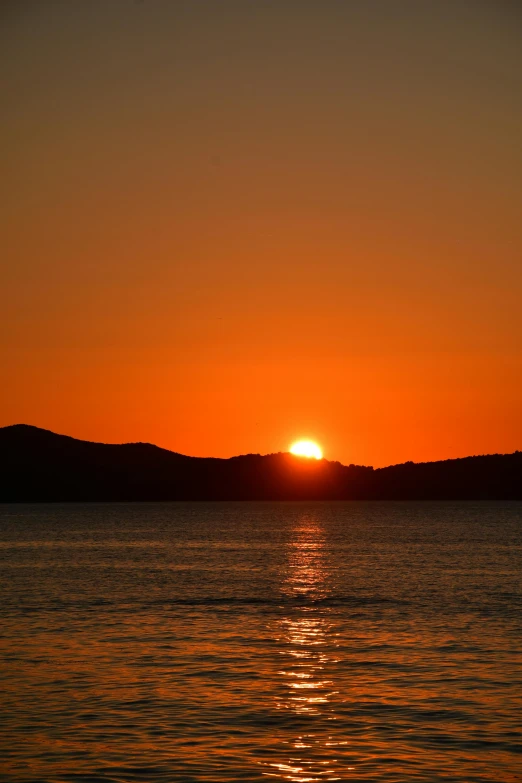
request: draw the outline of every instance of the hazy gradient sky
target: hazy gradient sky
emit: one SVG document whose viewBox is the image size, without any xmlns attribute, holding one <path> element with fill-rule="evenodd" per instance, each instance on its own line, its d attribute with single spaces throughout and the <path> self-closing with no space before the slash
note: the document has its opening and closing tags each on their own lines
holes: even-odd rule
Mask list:
<svg viewBox="0 0 522 783">
<path fill-rule="evenodd" d="M 522 8 L 518 2 L 445 0 L 234 0 L 76 0 L 29 2 L 4 2 L 0 10 L 2 261 L 0 425 L 24 422 L 95 441 L 147 441 L 188 454 L 221 456 L 284 450 L 298 436 L 316 438 L 329 458 L 377 466 L 412 459 L 416 461 L 522 449 Z"/>
</svg>

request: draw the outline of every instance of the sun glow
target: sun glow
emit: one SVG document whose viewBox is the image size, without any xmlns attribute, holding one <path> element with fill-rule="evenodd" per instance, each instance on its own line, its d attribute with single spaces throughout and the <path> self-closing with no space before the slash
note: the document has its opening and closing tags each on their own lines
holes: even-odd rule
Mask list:
<svg viewBox="0 0 522 783">
<path fill-rule="evenodd" d="M 290 453 L 291 453 L 297 456 L 301 456 L 309 458 L 314 458 L 318 460 L 322 459 L 323 455 L 320 447 L 312 441 L 306 440 L 301 440 L 294 443 L 290 448 Z"/>
</svg>

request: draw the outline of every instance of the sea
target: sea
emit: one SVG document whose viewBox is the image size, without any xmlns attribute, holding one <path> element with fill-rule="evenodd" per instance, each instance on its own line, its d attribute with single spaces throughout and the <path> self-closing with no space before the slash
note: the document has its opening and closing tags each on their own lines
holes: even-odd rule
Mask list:
<svg viewBox="0 0 522 783">
<path fill-rule="evenodd" d="M 0 780 L 89 783 L 273 781 L 340 781 L 497 783 L 522 781 L 522 502 L 262 502 L 236 503 L 37 504 L 0 506 Z"/>
</svg>

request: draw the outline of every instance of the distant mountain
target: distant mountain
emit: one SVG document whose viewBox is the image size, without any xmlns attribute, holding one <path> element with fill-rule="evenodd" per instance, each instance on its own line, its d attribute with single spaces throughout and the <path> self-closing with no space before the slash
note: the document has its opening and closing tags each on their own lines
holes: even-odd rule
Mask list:
<svg viewBox="0 0 522 783">
<path fill-rule="evenodd" d="M 0 428 L 0 502 L 204 500 L 289 500 L 410 499 L 522 499 L 522 452 L 506 455 L 479 456 L 428 463 L 409 463 L 378 469 L 323 460 L 310 460 L 285 453 L 272 454 L 263 456 L 252 454 L 225 459 L 189 457 L 144 443 L 113 445 L 82 441 L 28 425 L 21 424 Z"/>
</svg>

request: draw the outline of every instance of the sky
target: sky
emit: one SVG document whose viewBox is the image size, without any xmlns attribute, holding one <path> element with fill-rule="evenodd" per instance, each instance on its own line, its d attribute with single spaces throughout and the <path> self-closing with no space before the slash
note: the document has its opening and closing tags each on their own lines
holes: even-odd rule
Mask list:
<svg viewBox="0 0 522 783">
<path fill-rule="evenodd" d="M 470 0 L 114 0 L 4 1 L 0 10 L 0 182 L 2 251 L 0 255 L 0 426 L 24 422 L 83 439 L 107 442 L 147 441 L 192 456 L 217 456 L 284 451 L 299 437 L 317 440 L 329 460 L 378 466 L 522 449 L 522 9 L 518 2 Z"/>
</svg>

